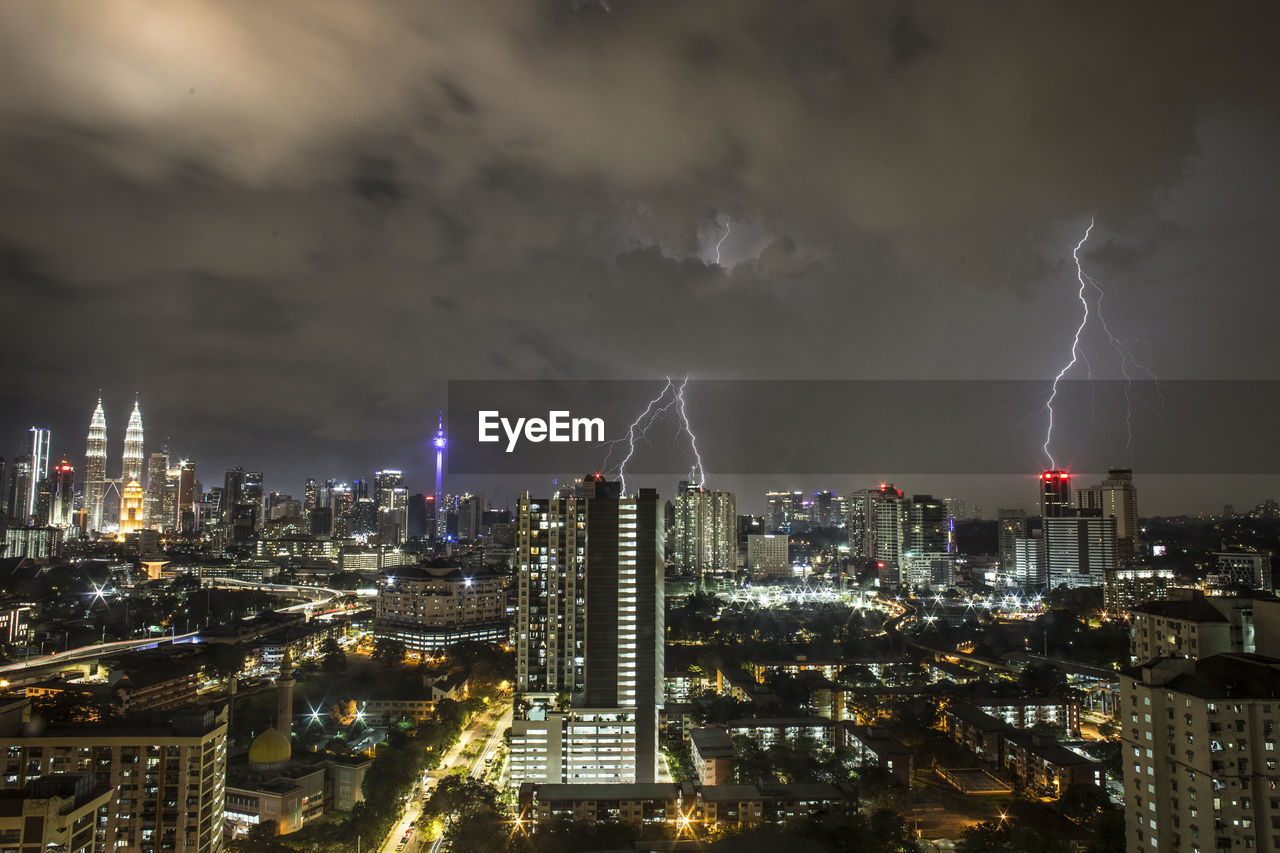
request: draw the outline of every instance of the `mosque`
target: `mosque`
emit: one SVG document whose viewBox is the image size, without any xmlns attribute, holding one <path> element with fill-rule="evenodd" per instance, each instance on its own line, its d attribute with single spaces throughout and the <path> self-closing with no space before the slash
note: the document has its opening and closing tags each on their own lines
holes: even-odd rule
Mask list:
<svg viewBox="0 0 1280 853">
<path fill-rule="evenodd" d="M 229 838 L 241 837 L 257 825 L 272 821 L 279 835 L 294 832 L 329 811 L 347 811 L 364 798 L 361 792 L 364 775 L 372 764 L 372 759 L 364 756 L 344 756 L 307 752 L 294 756 L 292 738 L 294 678 L 291 655 L 286 651 L 277 681 L 275 724 L 256 734 L 245 753 L 228 759 L 225 811 Z"/>
</svg>

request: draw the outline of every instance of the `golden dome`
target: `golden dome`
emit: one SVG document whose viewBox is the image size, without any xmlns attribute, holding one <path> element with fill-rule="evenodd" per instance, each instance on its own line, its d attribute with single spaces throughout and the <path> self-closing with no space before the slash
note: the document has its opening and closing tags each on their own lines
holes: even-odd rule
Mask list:
<svg viewBox="0 0 1280 853">
<path fill-rule="evenodd" d="M 266 766 L 281 765 L 289 760 L 291 756 L 291 748 L 290 739 L 273 727 L 266 729 L 255 737 L 251 743 L 248 752 L 249 763 L 254 766 Z"/>
</svg>

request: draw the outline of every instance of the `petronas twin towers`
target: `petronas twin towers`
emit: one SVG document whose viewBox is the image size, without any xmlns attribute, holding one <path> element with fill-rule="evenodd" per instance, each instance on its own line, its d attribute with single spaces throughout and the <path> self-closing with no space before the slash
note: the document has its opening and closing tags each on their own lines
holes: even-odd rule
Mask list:
<svg viewBox="0 0 1280 853">
<path fill-rule="evenodd" d="M 101 398 L 92 416 L 87 440 L 85 474 L 85 505 L 89 515 L 89 526 L 91 530 L 102 530 L 105 522 L 112 522 L 116 520 L 104 517 L 109 487 L 118 486 L 117 494 L 132 482 L 141 483 L 143 467 L 143 432 L 140 404 L 136 401 L 126 428 L 123 451 L 122 476 L 118 479 L 108 479 L 106 475 L 107 443 L 106 420 Z"/>
</svg>

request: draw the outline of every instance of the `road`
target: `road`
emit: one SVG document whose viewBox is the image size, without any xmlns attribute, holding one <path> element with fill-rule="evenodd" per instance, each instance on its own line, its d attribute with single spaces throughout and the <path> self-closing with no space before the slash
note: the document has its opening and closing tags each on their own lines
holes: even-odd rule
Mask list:
<svg viewBox="0 0 1280 853">
<path fill-rule="evenodd" d="M 90 659 L 113 653 L 166 643 L 192 642 L 200 635 L 198 631 L 177 635 L 162 635 L 87 645 L 57 653 L 33 657 L 26 660 L 0 665 L 0 673 L 9 673 Z M 314 600 L 279 608 L 277 612 L 286 613 L 322 606 L 353 592 L 320 587 L 259 583 L 229 578 L 206 579 L 206 585 L 229 588 L 243 588 L 259 589 L 265 592 L 305 597 L 314 596 Z"/>
<path fill-rule="evenodd" d="M 192 632 L 181 635 L 161 635 L 148 638 L 126 640 L 92 644 L 57 653 L 33 657 L 29 659 L 0 666 L 0 673 L 9 673 L 64 663 L 71 663 L 88 658 L 98 657 L 116 652 L 168 643 L 193 642 L 200 632 Z"/>
<path fill-rule="evenodd" d="M 421 816 L 422 806 L 439 780 L 461 766 L 471 778 L 483 779 L 488 771 L 485 759 L 496 755 L 506 729 L 511 725 L 513 709 L 509 701 L 500 702 L 474 718 L 463 731 L 458 740 L 445 755 L 438 769 L 427 772 L 428 779 L 419 797 L 412 797 L 403 815 L 378 849 L 379 853 L 396 853 L 400 841 Z M 424 843 L 415 830 L 399 853 L 420 853 L 424 851 L 439 853 L 443 843 L 442 838 Z M 462 754 L 471 743 L 482 737 L 486 738 L 484 746 L 473 759 L 466 760 Z"/>
</svg>

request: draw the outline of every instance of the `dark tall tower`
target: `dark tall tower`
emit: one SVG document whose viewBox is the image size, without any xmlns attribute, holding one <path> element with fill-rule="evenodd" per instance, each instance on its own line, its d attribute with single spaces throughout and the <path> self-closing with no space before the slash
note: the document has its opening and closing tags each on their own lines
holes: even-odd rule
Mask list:
<svg viewBox="0 0 1280 853">
<path fill-rule="evenodd" d="M 584 706 L 596 708 L 635 708 L 636 717 L 636 782 L 656 782 L 658 707 L 663 703 L 664 647 L 663 505 L 654 489 L 641 489 L 635 498 L 622 496 L 620 483 L 607 481 L 600 475 L 592 475 L 584 480 L 583 495 L 586 502 L 585 625 Z"/>
<path fill-rule="evenodd" d="M 1045 470 L 1040 476 L 1040 509 L 1042 518 L 1052 518 L 1069 517 L 1075 515 L 1071 497 L 1069 473 L 1062 470 Z"/>
</svg>

